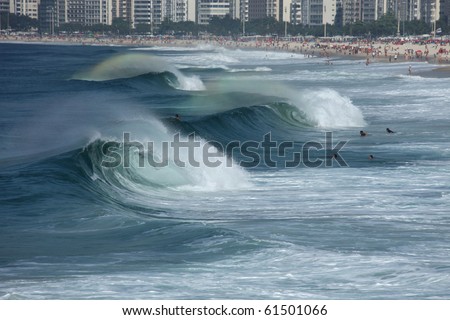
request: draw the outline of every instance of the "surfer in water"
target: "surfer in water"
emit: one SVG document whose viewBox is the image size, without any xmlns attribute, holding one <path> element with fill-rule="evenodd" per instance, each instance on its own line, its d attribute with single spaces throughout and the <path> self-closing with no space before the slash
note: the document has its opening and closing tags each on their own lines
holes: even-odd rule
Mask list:
<svg viewBox="0 0 450 320">
<path fill-rule="evenodd" d="M 360 132 L 360 136 L 362 137 L 367 136 L 367 132 L 366 132 L 362 130 Z"/>
<path fill-rule="evenodd" d="M 176 120 L 181 121 L 181 118 L 178 113 L 177 115 L 176 113 L 175 118 Z"/>
<path fill-rule="evenodd" d="M 390 133 L 395 133 L 395 132 L 388 128 L 386 128 L 387 133 L 392 134 Z"/>
</svg>

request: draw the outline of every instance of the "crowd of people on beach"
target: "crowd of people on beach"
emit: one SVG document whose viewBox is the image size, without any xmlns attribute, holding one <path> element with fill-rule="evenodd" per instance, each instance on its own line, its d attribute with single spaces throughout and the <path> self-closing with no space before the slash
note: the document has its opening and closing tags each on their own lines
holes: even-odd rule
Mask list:
<svg viewBox="0 0 450 320">
<path fill-rule="evenodd" d="M 112 45 L 135 46 L 172 46 L 189 47 L 203 45 L 209 45 L 240 49 L 253 49 L 290 52 L 304 54 L 305 58 L 319 56 L 328 58 L 332 56 L 344 56 L 348 58 L 363 59 L 370 63 L 378 61 L 388 62 L 420 61 L 434 63 L 450 63 L 450 39 L 420 39 L 416 38 L 406 39 L 402 38 L 362 39 L 349 37 L 345 38 L 327 38 L 299 37 L 282 38 L 274 36 L 253 36 L 236 38 L 224 37 L 180 37 L 176 38 L 172 36 L 116 36 L 72 34 L 63 34 L 51 36 L 44 36 L 37 34 L 12 33 L 10 34 L 0 34 L 0 42 L 30 42 L 63 43 L 86 45 Z"/>
<path fill-rule="evenodd" d="M 322 55 L 328 55 L 330 50 L 334 53 L 339 55 L 356 56 L 365 56 L 368 61 L 371 60 L 395 62 L 400 61 L 423 61 L 435 63 L 449 63 L 449 51 L 450 46 L 448 41 L 423 41 L 419 42 L 414 40 L 408 41 L 375 41 L 361 40 L 355 43 L 347 43 L 343 44 L 335 43 L 320 43 L 319 45 L 322 50 Z"/>
</svg>

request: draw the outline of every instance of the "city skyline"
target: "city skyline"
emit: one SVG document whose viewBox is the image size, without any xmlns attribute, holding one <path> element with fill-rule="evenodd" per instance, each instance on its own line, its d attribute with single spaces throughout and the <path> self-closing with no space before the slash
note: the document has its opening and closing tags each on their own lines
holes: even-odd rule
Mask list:
<svg viewBox="0 0 450 320">
<path fill-rule="evenodd" d="M 423 20 L 427 23 L 432 23 L 440 18 L 442 12 L 447 17 L 450 10 L 450 1 L 446 0 L 0 0 L 0 10 L 41 20 L 51 31 L 65 23 L 75 23 L 88 26 L 99 24 L 110 25 L 116 17 L 127 20 L 132 29 L 139 25 L 150 25 L 152 30 L 166 20 L 174 22 L 192 21 L 198 24 L 208 24 L 211 18 L 229 16 L 233 19 L 248 21 L 272 16 L 275 20 L 298 25 L 317 26 L 327 24 L 334 24 L 338 10 L 342 10 L 342 23 L 346 25 L 357 21 L 370 22 L 375 21 L 390 12 L 401 21 Z"/>
</svg>

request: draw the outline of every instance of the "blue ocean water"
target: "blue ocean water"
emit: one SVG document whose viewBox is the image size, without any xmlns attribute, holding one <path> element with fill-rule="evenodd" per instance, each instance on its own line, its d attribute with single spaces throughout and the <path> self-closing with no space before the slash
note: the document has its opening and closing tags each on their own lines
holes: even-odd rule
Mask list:
<svg viewBox="0 0 450 320">
<path fill-rule="evenodd" d="M 435 67 L 412 62 L 413 76 L 407 76 L 409 64 L 366 64 L 358 61 L 334 60 L 331 66 L 319 58 L 308 59 L 295 53 L 232 50 L 206 46 L 194 48 L 143 48 L 15 44 L 0 44 L 0 298 L 9 299 L 450 299 L 450 103 L 449 78 L 426 78 L 419 74 Z M 158 161 L 164 158 L 164 142 L 173 142 L 176 135 L 184 142 L 194 134 L 201 147 L 176 155 L 169 149 L 167 166 L 149 166 L 148 157 Z M 286 142 L 284 153 L 261 147 L 268 134 L 276 146 Z M 129 155 L 129 165 L 105 166 L 117 154 Z M 206 149 L 216 154 L 217 167 L 202 161 Z M 125 150 L 124 133 L 144 150 L 140 155 L 138 147 Z M 247 153 L 235 152 L 226 145 L 247 143 Z M 289 166 L 284 160 L 293 158 L 299 152 L 301 163 Z M 197 165 L 188 164 L 190 155 L 199 160 Z M 369 132 L 367 137 L 360 137 L 359 130 Z M 186 164 L 177 166 L 176 156 Z M 300 151 L 310 150 L 309 159 Z M 346 145 L 333 150 L 340 141 Z M 395 134 L 385 133 L 388 126 Z M 330 158 L 337 151 L 339 159 Z"/>
</svg>

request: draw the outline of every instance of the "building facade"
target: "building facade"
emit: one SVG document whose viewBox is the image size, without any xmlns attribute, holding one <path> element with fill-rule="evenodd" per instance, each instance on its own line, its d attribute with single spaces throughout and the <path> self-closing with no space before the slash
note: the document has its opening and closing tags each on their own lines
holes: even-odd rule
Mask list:
<svg viewBox="0 0 450 320">
<path fill-rule="evenodd" d="M 294 24 L 302 24 L 312 26 L 334 23 L 339 5 L 342 12 L 342 24 L 349 24 L 358 21 L 368 22 L 377 20 L 382 16 L 388 13 L 392 13 L 401 21 L 418 20 L 422 19 L 428 23 L 432 23 L 440 18 L 442 12 L 443 17 L 448 16 L 450 12 L 450 0 L 443 2 L 442 7 L 440 0 L 0 0 L 0 10 L 37 18 L 41 15 L 41 19 L 48 28 L 57 27 L 63 23 L 77 23 L 85 25 L 104 24 L 110 25 L 115 17 L 127 20 L 133 28 L 140 24 L 146 24 L 155 27 L 161 24 L 165 20 L 176 22 L 185 21 L 193 21 L 200 24 L 208 24 L 212 17 L 223 17 L 228 15 L 232 18 L 247 21 L 268 17 L 272 17 L 279 21 L 284 21 Z"/>
<path fill-rule="evenodd" d="M 323 0 L 323 24 L 328 24 L 332 25 L 334 24 L 337 11 L 337 1 L 335 0 Z"/>
<path fill-rule="evenodd" d="M 291 4 L 290 15 L 290 23 L 297 25 L 302 24 L 302 0 L 292 0 Z"/>
<path fill-rule="evenodd" d="M 230 0 L 198 0 L 197 5 L 197 17 L 196 22 L 199 24 L 208 24 L 211 18 L 215 16 L 218 17 L 223 17 L 227 15 L 230 15 L 231 11 L 231 5 Z"/>
<path fill-rule="evenodd" d="M 120 18 L 129 21 L 131 20 L 132 13 L 134 6 L 134 0 L 112 0 L 111 9 L 111 14 L 113 19 L 116 18 Z"/>
<path fill-rule="evenodd" d="M 303 0 L 301 4 L 301 8 L 302 16 L 301 18 L 302 24 L 310 26 L 315 26 L 327 24 L 334 24 L 336 13 L 336 0 Z"/>
<path fill-rule="evenodd" d="M 279 21 L 281 20 L 281 12 L 280 12 L 282 7 L 281 5 L 281 1 L 279 0 L 266 0 L 266 17 L 272 17 Z"/>
<path fill-rule="evenodd" d="M 439 20 L 440 14 L 440 1 L 438 0 L 420 0 L 420 5 L 421 19 L 428 23 L 432 23 L 435 21 Z"/>
<path fill-rule="evenodd" d="M 343 12 L 343 24 L 349 24 L 353 23 L 357 21 L 362 21 L 361 8 L 361 0 L 343 0 L 342 4 Z"/>
<path fill-rule="evenodd" d="M 450 0 L 445 0 L 441 1 L 441 15 L 444 21 L 446 21 L 449 26 L 450 26 Z"/>
<path fill-rule="evenodd" d="M 0 12 L 6 13 L 4 12 L 10 12 L 10 0 L 0 0 Z"/>
<path fill-rule="evenodd" d="M 38 7 L 40 3 L 40 0 L 13 0 L 15 1 L 11 1 L 13 5 L 12 4 L 13 11 L 10 12 L 19 15 L 23 15 L 28 16 L 35 19 L 38 19 Z M 11 2 L 10 5 L 11 7 Z"/>
</svg>

